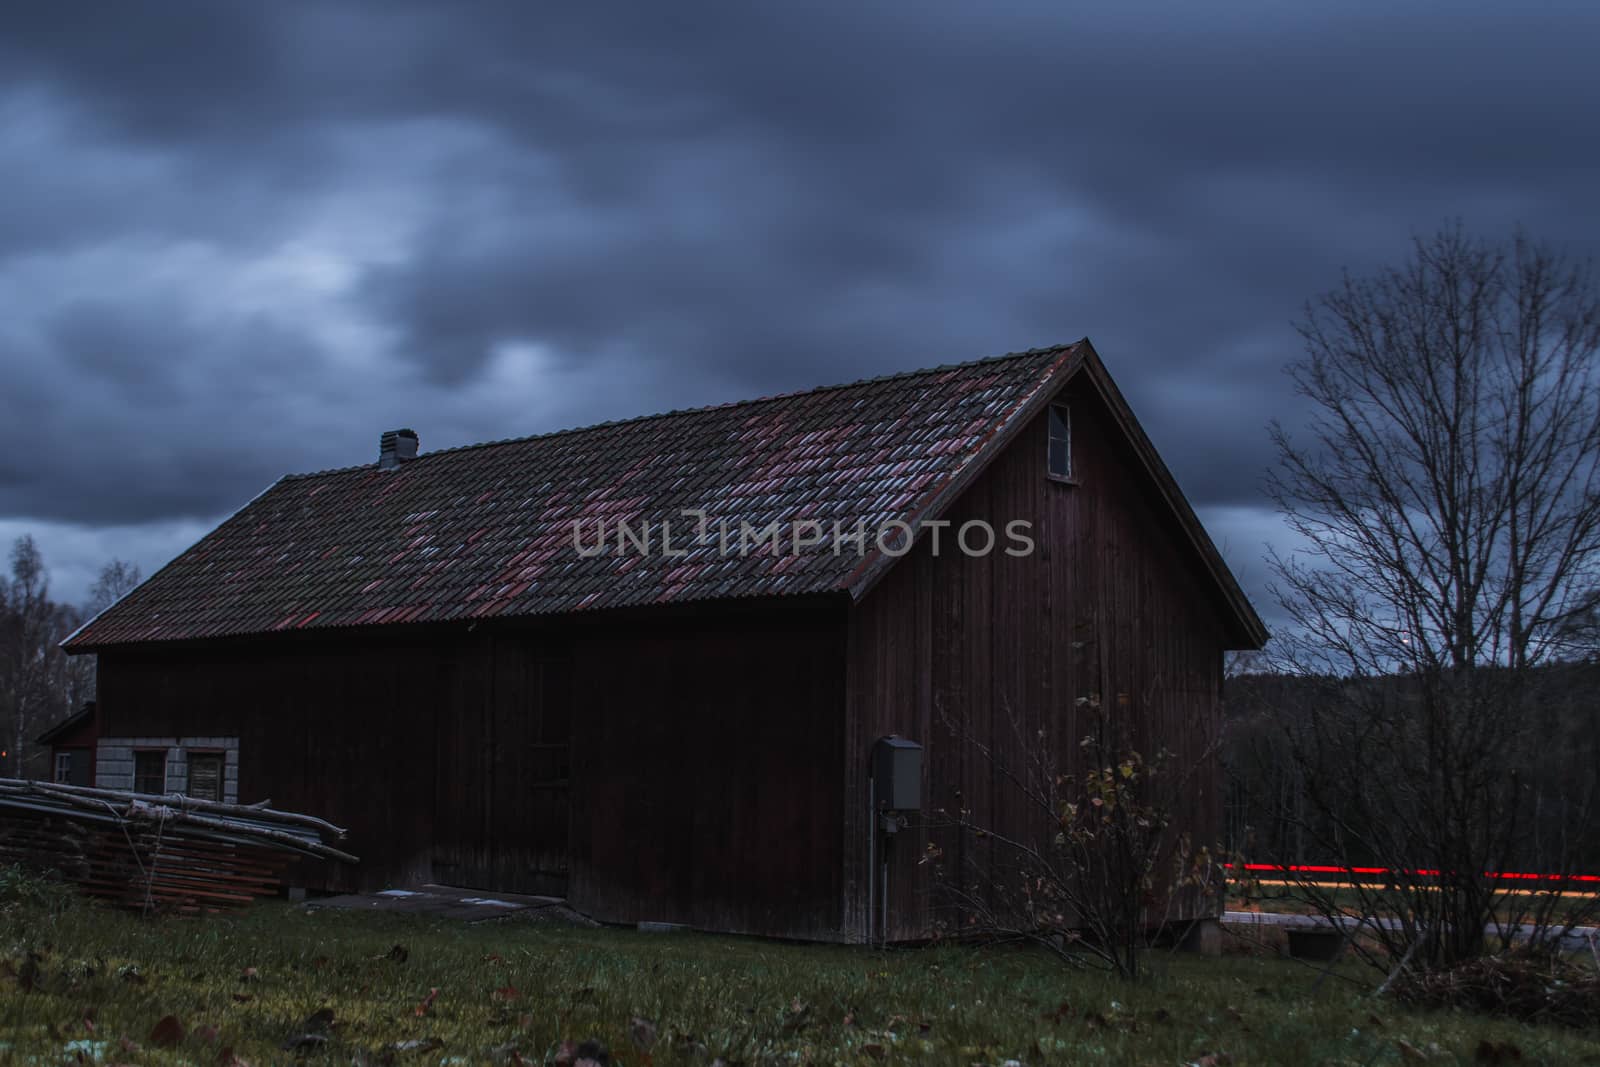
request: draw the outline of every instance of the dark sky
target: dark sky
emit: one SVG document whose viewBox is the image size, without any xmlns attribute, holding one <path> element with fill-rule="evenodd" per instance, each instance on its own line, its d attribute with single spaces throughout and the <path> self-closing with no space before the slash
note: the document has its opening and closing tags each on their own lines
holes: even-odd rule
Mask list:
<svg viewBox="0 0 1600 1067">
<path fill-rule="evenodd" d="M 733 4 L 203 3 L 32 5 L 6 14 L 0 49 L 0 538 L 35 533 L 63 598 L 80 599 L 100 562 L 116 554 L 152 570 L 282 474 L 370 461 L 381 429 L 413 425 L 426 449 L 747 397 L 1090 336 L 1264 615 L 1262 544 L 1284 537 L 1259 493 L 1269 417 L 1297 418 L 1280 368 L 1300 352 L 1292 322 L 1306 298 L 1406 254 L 1409 239 L 1458 216 L 1473 233 L 1504 238 L 1517 224 L 1584 257 L 1600 251 L 1600 81 L 1592 71 L 1600 11 L 1593 3 L 1222 4 L 878 3 Z"/>
</svg>

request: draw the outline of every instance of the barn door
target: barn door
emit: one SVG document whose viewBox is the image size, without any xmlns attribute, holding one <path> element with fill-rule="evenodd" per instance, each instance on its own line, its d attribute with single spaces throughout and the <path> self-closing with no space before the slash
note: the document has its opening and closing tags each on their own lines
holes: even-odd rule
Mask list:
<svg viewBox="0 0 1600 1067">
<path fill-rule="evenodd" d="M 436 882 L 506 892 L 564 895 L 568 869 L 569 735 L 572 669 L 570 658 L 525 638 L 494 638 L 461 659 L 437 725 L 438 767 L 433 868 Z"/>
<path fill-rule="evenodd" d="M 501 841 L 513 847 L 517 884 L 506 888 L 521 892 L 565 895 L 569 866 L 570 785 L 570 721 L 572 666 L 569 658 L 548 658 L 534 665 L 535 677 L 530 679 L 537 694 L 537 714 L 528 718 L 525 739 L 526 771 L 499 791 L 513 810 L 513 826 L 505 826 Z"/>
</svg>

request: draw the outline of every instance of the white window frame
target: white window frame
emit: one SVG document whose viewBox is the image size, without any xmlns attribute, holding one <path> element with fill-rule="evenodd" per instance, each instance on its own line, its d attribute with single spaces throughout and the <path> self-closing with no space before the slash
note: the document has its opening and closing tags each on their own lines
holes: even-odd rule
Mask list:
<svg viewBox="0 0 1600 1067">
<path fill-rule="evenodd" d="M 1070 405 L 1064 402 L 1050 403 L 1047 415 L 1047 474 L 1053 480 L 1075 484 L 1076 478 L 1073 461 Z M 1055 461 L 1056 448 L 1058 444 L 1064 446 L 1065 472 L 1057 471 Z M 1061 433 L 1057 433 L 1058 418 L 1061 425 Z"/>
</svg>

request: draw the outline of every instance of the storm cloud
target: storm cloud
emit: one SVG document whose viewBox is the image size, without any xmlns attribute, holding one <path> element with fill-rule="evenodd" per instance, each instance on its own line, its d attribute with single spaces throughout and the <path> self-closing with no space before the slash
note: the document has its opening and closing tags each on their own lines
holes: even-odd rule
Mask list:
<svg viewBox="0 0 1600 1067">
<path fill-rule="evenodd" d="M 63 592 L 77 597 L 100 557 L 133 556 L 148 572 L 281 474 L 369 461 L 382 428 L 413 425 L 428 449 L 723 401 L 1090 336 L 1263 612 L 1261 544 L 1283 538 L 1259 491 L 1269 417 L 1295 423 L 1296 402 L 1279 370 L 1300 351 L 1291 323 L 1306 298 L 1405 254 L 1410 238 L 1458 216 L 1472 232 L 1505 237 L 1516 224 L 1583 257 L 1600 250 L 1593 196 L 1600 170 L 1590 52 L 1600 17 L 1589 5 L 1418 4 L 1328 8 L 1263 3 L 1122 5 L 1091 11 L 1061 4 L 547 5 L 200 3 L 127 6 L 92 20 L 59 5 L 9 15 L 0 50 L 0 527 L 36 530 Z"/>
</svg>

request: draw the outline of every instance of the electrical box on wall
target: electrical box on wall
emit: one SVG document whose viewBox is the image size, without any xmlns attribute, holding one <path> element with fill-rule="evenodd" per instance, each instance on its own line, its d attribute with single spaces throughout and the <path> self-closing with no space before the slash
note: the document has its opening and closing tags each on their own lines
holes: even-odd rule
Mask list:
<svg viewBox="0 0 1600 1067">
<path fill-rule="evenodd" d="M 892 735 L 881 739 L 874 745 L 873 760 L 874 797 L 879 811 L 920 812 L 922 776 L 922 745 Z"/>
</svg>

